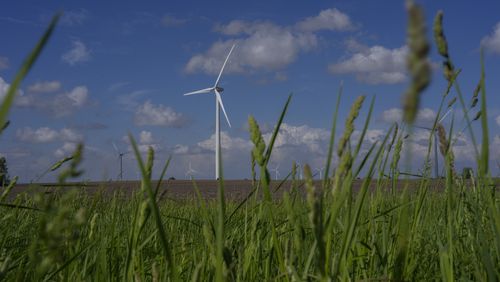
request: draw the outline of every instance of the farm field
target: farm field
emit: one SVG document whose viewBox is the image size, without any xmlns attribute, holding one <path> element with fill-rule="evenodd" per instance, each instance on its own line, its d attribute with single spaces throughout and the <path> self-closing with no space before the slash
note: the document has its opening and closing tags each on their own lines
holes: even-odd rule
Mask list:
<svg viewBox="0 0 500 282">
<path fill-rule="evenodd" d="M 66 186 L 55 183 L 31 184 L 19 184 L 14 187 L 8 195 L 8 199 L 13 200 L 18 194 L 25 193 L 33 195 L 40 192 L 46 194 L 63 193 L 71 191 L 81 192 L 90 196 L 97 194 L 103 194 L 104 196 L 111 197 L 115 194 L 126 197 L 131 197 L 135 194 L 141 191 L 141 181 L 117 181 L 115 182 L 88 182 L 82 185 L 78 182 L 74 183 L 70 183 Z M 196 191 L 196 187 L 198 189 L 202 198 L 206 200 L 216 200 L 219 182 L 214 180 L 163 180 L 159 190 L 159 199 L 186 200 L 195 200 L 197 196 Z M 251 194 L 254 188 L 253 184 L 251 180 L 224 180 L 225 197 L 229 201 L 239 201 L 244 199 Z M 297 180 L 293 181 L 289 180 L 273 180 L 270 184 L 270 188 L 273 193 L 273 199 L 278 200 L 282 199 L 283 192 L 290 192 L 294 185 L 303 197 L 306 192 L 305 181 Z M 419 185 L 419 180 L 412 179 L 408 180 L 400 179 L 395 189 L 401 192 L 407 187 L 409 192 L 414 192 L 418 191 Z M 444 192 L 445 183 L 445 179 L 430 179 L 428 189 L 432 192 Z M 391 181 L 385 179 L 380 186 L 385 193 L 391 191 Z M 361 187 L 363 179 L 353 180 L 352 187 L 354 193 L 358 192 Z M 375 192 L 377 184 L 372 182 L 369 189 L 371 193 Z M 319 187 L 322 185 L 321 180 L 314 180 L 312 185 Z M 497 189 L 500 187 L 500 180 L 494 180 L 494 184 Z M 153 180 L 152 182 L 156 187 L 157 181 Z"/>
<path fill-rule="evenodd" d="M 362 189 L 363 180 L 352 180 L 343 192 L 323 191 L 323 196 L 317 193 L 322 185 L 321 181 L 287 181 L 270 202 L 266 196 L 243 199 L 252 189 L 251 181 L 225 181 L 223 199 L 215 181 L 197 181 L 201 198 L 196 198 L 191 181 L 176 180 L 163 184 L 157 195 L 157 203 L 151 207 L 147 190 L 139 188 L 139 182 L 100 183 L 102 190 L 93 182 L 84 188 L 76 186 L 66 188 L 18 186 L 10 192 L 10 207 L 3 206 L 0 246 L 2 253 L 0 277 L 9 280 L 69 279 L 84 280 L 132 279 L 137 280 L 214 280 L 217 274 L 217 238 L 222 231 L 222 274 L 226 279 L 255 280 L 283 280 L 288 275 L 300 280 L 320 280 L 325 268 L 343 279 L 354 276 L 360 279 L 435 280 L 443 277 L 443 252 L 449 248 L 449 236 L 452 235 L 454 263 L 453 277 L 482 280 L 499 274 L 495 263 L 498 259 L 495 215 L 500 198 L 496 192 L 487 187 L 477 187 L 470 182 L 464 186 L 457 177 L 455 190 L 444 191 L 442 179 L 435 183 L 409 180 L 408 191 L 400 187 L 394 192 L 383 189 L 381 185 L 371 185 L 369 191 Z M 337 223 L 330 227 L 324 224 L 321 210 L 335 214 Z M 281 262 L 271 254 L 283 256 Z M 284 272 L 280 268 L 280 263 L 289 270 Z M 269 188 L 276 188 L 275 183 L 271 182 Z"/>
</svg>

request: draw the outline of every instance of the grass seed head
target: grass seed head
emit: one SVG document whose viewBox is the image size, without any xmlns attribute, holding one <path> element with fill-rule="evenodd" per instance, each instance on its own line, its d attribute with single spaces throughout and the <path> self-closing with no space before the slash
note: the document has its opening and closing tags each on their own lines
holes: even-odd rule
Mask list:
<svg viewBox="0 0 500 282">
<path fill-rule="evenodd" d="M 338 149 L 337 153 L 339 157 L 341 157 L 353 132 L 354 132 L 354 122 L 355 120 L 358 116 L 363 103 L 365 98 L 365 96 L 359 96 L 353 104 L 350 111 L 349 115 L 346 120 L 344 133 L 343 134 L 339 142 Z"/>
<path fill-rule="evenodd" d="M 266 145 L 261 133 L 260 129 L 256 121 L 253 117 L 254 116 L 249 116 L 248 120 L 251 140 L 255 146 L 254 147 L 252 151 L 252 154 L 259 165 L 260 166 L 264 165 L 265 159 L 265 149 Z"/>
<path fill-rule="evenodd" d="M 448 104 L 448 108 L 450 108 L 454 105 L 457 100 L 457 97 L 454 97 Z"/>
<path fill-rule="evenodd" d="M 444 127 L 440 122 L 437 126 L 437 133 L 439 142 L 439 146 L 440 152 L 444 159 L 449 158 L 449 163 L 453 172 L 454 172 L 454 156 L 452 148 L 450 148 L 450 143 L 448 139 L 447 141 L 446 131 Z"/>
<path fill-rule="evenodd" d="M 443 11 L 440 10 L 436 15 L 434 21 L 433 29 L 434 33 L 434 37 L 437 47 L 439 54 L 447 59 L 449 57 L 448 50 L 448 46 L 446 38 L 443 31 L 443 25 L 442 27 L 443 17 Z"/>
<path fill-rule="evenodd" d="M 443 66 L 443 70 L 445 78 L 450 82 L 453 80 L 454 74 L 454 67 L 449 55 L 448 48 L 448 44 L 446 38 L 444 34 L 443 25 L 443 12 L 439 10 L 435 17 L 434 21 L 434 25 L 433 27 L 435 43 L 436 43 L 439 54 L 444 58 Z"/>
<path fill-rule="evenodd" d="M 405 94 L 403 99 L 404 121 L 411 124 L 415 121 L 419 106 L 420 100 L 420 93 L 427 87 L 430 82 L 431 72 L 431 68 L 427 58 L 428 53 L 430 48 L 426 36 L 425 19 L 421 7 L 409 0 L 407 7 L 409 17 L 407 34 L 408 34 L 407 43 L 409 47 L 409 52 L 407 58 L 407 66 L 412 78 L 410 85 Z"/>
<path fill-rule="evenodd" d="M 152 146 L 148 146 L 148 154 L 147 158 L 146 169 L 147 176 L 150 180 L 151 179 L 153 167 L 154 161 L 154 148 L 153 150 Z"/>
<path fill-rule="evenodd" d="M 481 116 L 482 112 L 480 111 L 479 110 L 475 116 L 472 121 L 474 121 L 478 120 Z"/>
<path fill-rule="evenodd" d="M 479 93 L 481 89 L 481 82 L 479 82 L 475 89 L 473 93 L 473 95 L 471 99 L 471 104 L 470 108 L 474 108 L 477 104 L 479 100 L 478 97 Z"/>
<path fill-rule="evenodd" d="M 396 140 L 398 134 L 399 126 L 398 128 L 398 123 L 395 123 L 394 128 L 393 135 L 391 141 L 388 146 L 388 148 L 387 148 L 389 152 L 391 151 L 394 144 Z"/>
</svg>

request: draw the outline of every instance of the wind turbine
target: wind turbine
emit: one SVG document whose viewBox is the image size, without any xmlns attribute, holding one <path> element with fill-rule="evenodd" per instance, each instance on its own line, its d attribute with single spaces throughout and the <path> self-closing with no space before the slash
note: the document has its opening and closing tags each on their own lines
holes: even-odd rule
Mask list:
<svg viewBox="0 0 500 282">
<path fill-rule="evenodd" d="M 230 50 L 227 56 L 216 80 L 214 85 L 211 87 L 191 92 L 184 94 L 186 96 L 197 94 L 214 93 L 216 98 L 216 104 L 215 137 L 215 178 L 218 179 L 220 178 L 219 164 L 220 156 L 220 109 L 221 107 L 229 127 L 231 127 L 231 125 L 227 115 L 220 94 L 225 90 L 221 87 L 219 87 L 219 83 L 223 72 L 229 58 L 235 46 L 234 44 Z"/>
<path fill-rule="evenodd" d="M 316 169 L 319 173 L 319 179 L 322 179 L 322 173 L 324 169 L 324 167 L 320 167 L 322 168 L 316 168 Z"/>
<path fill-rule="evenodd" d="M 419 126 L 415 125 L 416 128 L 424 129 L 430 131 L 430 132 L 435 131 L 434 134 L 434 149 L 435 169 L 435 175 L 436 179 L 439 178 L 439 173 L 438 154 L 438 141 L 437 128 L 432 128 L 421 126 Z M 453 109 L 449 109 L 441 118 L 437 123 L 438 124 L 442 122 L 446 117 Z"/>
<path fill-rule="evenodd" d="M 270 169 L 275 172 L 275 180 L 278 180 L 279 174 L 280 176 L 279 169 L 279 164 L 277 164 L 277 165 L 274 169 Z"/>
<path fill-rule="evenodd" d="M 297 162 L 296 162 L 299 174 L 299 180 L 302 180 L 303 178 L 303 174 L 302 167 L 301 163 Z"/>
<path fill-rule="evenodd" d="M 123 156 L 129 153 L 130 152 L 124 152 L 120 151 L 114 142 L 112 144 L 119 157 L 120 161 L 120 168 L 119 179 L 122 180 L 123 180 Z"/>
<path fill-rule="evenodd" d="M 196 172 L 197 174 L 197 171 L 192 168 L 191 163 L 190 161 L 189 163 L 188 170 L 187 170 L 185 175 L 187 179 L 191 179 Z"/>
</svg>

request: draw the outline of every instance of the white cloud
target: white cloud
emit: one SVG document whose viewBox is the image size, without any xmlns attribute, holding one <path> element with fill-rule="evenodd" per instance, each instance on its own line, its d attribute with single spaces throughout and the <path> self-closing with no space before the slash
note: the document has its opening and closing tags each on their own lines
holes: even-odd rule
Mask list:
<svg viewBox="0 0 500 282">
<path fill-rule="evenodd" d="M 3 70 L 8 68 L 9 66 L 9 61 L 7 57 L 4 57 L 0 56 L 0 70 Z"/>
<path fill-rule="evenodd" d="M 324 129 L 318 128 L 312 128 L 306 125 L 299 126 L 295 126 L 283 123 L 280 128 L 280 132 L 276 139 L 275 143 L 275 147 L 278 148 L 285 146 L 307 146 L 310 151 L 315 152 L 319 152 L 324 149 L 320 144 L 330 139 L 330 132 Z M 268 143 L 273 133 L 269 132 L 263 136 Z"/>
<path fill-rule="evenodd" d="M 153 139 L 152 132 L 148 131 L 141 131 L 139 136 L 139 142 L 145 144 L 152 144 L 154 142 Z"/>
<path fill-rule="evenodd" d="M 87 87 L 83 86 L 78 86 L 73 89 L 73 90 L 66 94 L 66 96 L 70 99 L 72 103 L 71 104 L 76 107 L 80 107 L 84 105 L 87 100 L 88 95 L 88 91 Z"/>
<path fill-rule="evenodd" d="M 273 71 L 281 70 L 295 61 L 300 53 L 309 51 L 318 45 L 318 38 L 314 32 L 325 29 L 330 30 L 344 30 L 351 27 L 349 17 L 335 9 L 330 9 L 321 12 L 318 16 L 306 19 L 292 26 L 281 26 L 268 21 L 250 21 L 234 20 L 225 25 L 219 25 L 215 27 L 215 31 L 228 36 L 238 36 L 237 39 L 220 40 L 216 42 L 204 53 L 193 56 L 185 66 L 185 71 L 189 73 L 200 72 L 211 74 L 217 74 L 221 67 L 229 50 L 233 44 L 237 44 L 234 53 L 226 67 L 227 73 L 248 72 L 255 70 Z"/>
<path fill-rule="evenodd" d="M 321 11 L 318 16 L 307 18 L 301 22 L 297 23 L 297 28 L 302 31 L 308 32 L 312 32 L 322 30 L 337 30 L 341 31 L 350 30 L 354 28 L 354 27 L 348 15 L 339 11 L 338 9 L 334 8 Z"/>
<path fill-rule="evenodd" d="M 138 107 L 136 111 L 134 116 L 134 120 L 135 124 L 141 126 L 146 125 L 150 125 L 170 127 L 181 127 L 186 124 L 186 120 L 182 114 L 175 112 L 172 108 L 165 106 L 161 104 L 155 105 L 148 100 L 143 104 Z"/>
<path fill-rule="evenodd" d="M 500 115 L 498 116 L 497 116 L 495 120 L 498 126 L 500 126 Z"/>
<path fill-rule="evenodd" d="M 420 109 L 417 115 L 417 124 L 420 125 L 424 126 L 429 125 L 429 124 L 434 122 L 436 116 L 436 112 L 433 110 L 429 108 L 422 108 L 424 109 Z M 403 113 L 402 109 L 398 108 L 392 108 L 382 112 L 382 117 L 381 117 L 383 121 L 389 123 L 393 123 L 398 122 L 399 124 L 402 120 Z"/>
<path fill-rule="evenodd" d="M 492 155 L 493 161 L 498 162 L 497 164 L 500 165 L 500 135 L 495 135 L 495 136 L 492 143 L 491 142 L 490 148 Z M 500 167 L 497 168 L 500 169 Z"/>
<path fill-rule="evenodd" d="M 280 126 L 280 131 L 276 139 L 272 155 L 272 161 L 275 163 L 280 163 L 285 166 L 291 166 L 294 161 L 298 162 L 302 164 L 309 163 L 313 168 L 317 168 L 323 166 L 325 161 L 330 135 L 330 131 L 320 128 L 315 128 L 304 125 L 297 126 L 284 123 Z M 263 135 L 267 145 L 272 135 L 271 132 Z"/>
<path fill-rule="evenodd" d="M 71 26 L 82 25 L 85 20 L 88 16 L 88 12 L 86 9 L 80 8 L 82 9 L 74 10 L 69 10 L 65 11 L 61 19 L 61 24 L 68 26 Z"/>
<path fill-rule="evenodd" d="M 374 143 L 382 141 L 385 136 L 387 132 L 386 130 L 378 129 L 368 129 L 365 134 L 363 142 L 367 145 L 373 145 Z M 361 136 L 361 131 L 357 130 L 356 129 L 353 133 L 351 140 L 353 145 L 357 145 Z"/>
<path fill-rule="evenodd" d="M 406 78 L 406 55 L 408 51 L 407 47 L 405 46 L 398 48 L 390 49 L 380 46 L 374 46 L 362 51 L 356 53 L 349 58 L 341 62 L 329 65 L 329 71 L 334 74 L 354 74 L 358 80 L 370 84 L 394 84 L 403 82 Z"/>
<path fill-rule="evenodd" d="M 74 142 L 78 142 L 82 140 L 83 138 L 83 136 L 74 130 L 69 128 L 64 128 L 59 131 L 59 139 L 61 139 L 63 141 Z"/>
<path fill-rule="evenodd" d="M 137 145 L 139 152 L 143 153 L 143 154 L 147 153 L 150 147 L 157 153 L 161 151 L 162 151 L 163 147 L 158 140 L 155 139 L 152 132 L 143 130 L 139 134 L 139 138 L 137 141 Z M 133 152 L 133 148 L 132 147 L 128 136 L 123 136 L 122 139 L 124 143 L 128 144 L 128 152 Z"/>
<path fill-rule="evenodd" d="M 54 96 L 50 97 L 33 94 L 20 96 L 16 99 L 16 105 L 20 107 L 32 108 L 46 112 L 55 117 L 59 118 L 73 114 L 79 109 L 85 106 L 88 99 L 88 88 L 85 86 L 78 86 L 66 93 L 58 94 Z"/>
<path fill-rule="evenodd" d="M 481 46 L 486 50 L 492 53 L 500 54 L 500 22 L 498 23 L 497 23 L 491 35 L 485 36 L 481 41 Z"/>
<path fill-rule="evenodd" d="M 178 18 L 174 16 L 170 15 L 165 15 L 161 20 L 161 24 L 165 27 L 173 27 L 180 26 L 186 23 L 187 21 L 187 19 Z"/>
<path fill-rule="evenodd" d="M 58 81 L 41 81 L 43 82 L 38 82 L 29 86 L 28 88 L 28 92 L 35 93 L 49 93 L 58 91 L 61 87 L 61 83 Z"/>
<path fill-rule="evenodd" d="M 240 138 L 236 137 L 232 137 L 226 132 L 221 132 L 221 149 L 225 150 L 229 150 L 246 151 L 250 150 L 252 145 L 250 141 Z M 197 146 L 205 150 L 211 151 L 215 151 L 215 133 L 209 139 L 198 142 Z"/>
<path fill-rule="evenodd" d="M 71 142 L 64 142 L 62 146 L 55 151 L 54 154 L 57 158 L 62 158 L 70 156 L 76 149 L 77 145 L 77 143 Z"/>
<path fill-rule="evenodd" d="M 70 65 L 74 65 L 78 63 L 89 61 L 91 57 L 91 55 L 90 51 L 82 41 L 78 40 L 74 40 L 72 43 L 72 49 L 71 49 L 62 55 L 62 60 Z"/>
<path fill-rule="evenodd" d="M 47 127 L 41 127 L 35 130 L 30 127 L 25 127 L 17 130 L 16 135 L 17 139 L 24 142 L 37 143 L 46 143 L 58 141 L 73 142 L 77 142 L 82 140 L 83 136 L 75 131 L 68 128 L 64 128 L 58 131 L 54 129 Z"/>
<path fill-rule="evenodd" d="M 174 154 L 178 155 L 179 154 L 185 154 L 189 152 L 189 147 L 185 145 L 178 144 L 174 146 L 173 150 L 172 150 Z"/>
</svg>

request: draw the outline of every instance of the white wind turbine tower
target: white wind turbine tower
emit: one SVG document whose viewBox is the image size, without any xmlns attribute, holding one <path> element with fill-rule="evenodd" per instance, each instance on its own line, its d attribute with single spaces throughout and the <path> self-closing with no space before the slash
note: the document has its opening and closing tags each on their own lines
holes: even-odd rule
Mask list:
<svg viewBox="0 0 500 282">
<path fill-rule="evenodd" d="M 320 181 L 322 178 L 322 173 L 324 169 L 324 167 L 319 167 L 321 168 L 316 168 L 317 172 L 318 170 L 319 176 Z"/>
<path fill-rule="evenodd" d="M 221 107 L 229 127 L 231 127 L 231 125 L 227 115 L 220 95 L 224 90 L 222 87 L 219 87 L 219 83 L 224 69 L 231 54 L 235 46 L 234 44 L 230 50 L 227 56 L 216 80 L 214 85 L 211 87 L 191 92 L 184 94 L 184 96 L 199 94 L 209 93 L 214 92 L 216 99 L 216 104 L 215 137 L 215 179 L 220 179 L 219 162 L 221 157 L 220 154 L 220 109 Z"/>
<path fill-rule="evenodd" d="M 435 169 L 435 175 L 436 179 L 439 178 L 439 173 L 438 154 L 438 141 L 437 128 L 435 128 L 434 131 L 434 149 Z M 450 112 L 452 112 L 453 109 L 449 109 L 441 118 L 437 123 L 437 124 L 441 123 Z M 433 130 L 432 128 L 421 126 L 417 126 L 415 125 L 416 128 L 424 129 L 429 131 L 432 132 Z"/>
<path fill-rule="evenodd" d="M 192 179 L 193 175 L 197 173 L 197 171 L 192 168 L 191 163 L 190 161 L 189 163 L 188 170 L 187 170 L 185 175 L 186 177 L 186 179 Z"/>
<path fill-rule="evenodd" d="M 298 169 L 299 175 L 299 180 L 302 180 L 303 178 L 303 171 L 301 163 L 297 162 L 296 163 Z"/>
<path fill-rule="evenodd" d="M 278 180 L 279 174 L 280 176 L 279 169 L 279 164 L 277 164 L 277 165 L 274 169 L 270 169 L 275 172 L 275 180 Z"/>
<path fill-rule="evenodd" d="M 120 161 L 120 168 L 119 179 L 122 180 L 123 180 L 123 156 L 129 153 L 130 152 L 124 152 L 120 151 L 114 142 L 112 144 L 115 150 L 119 157 Z"/>
</svg>

